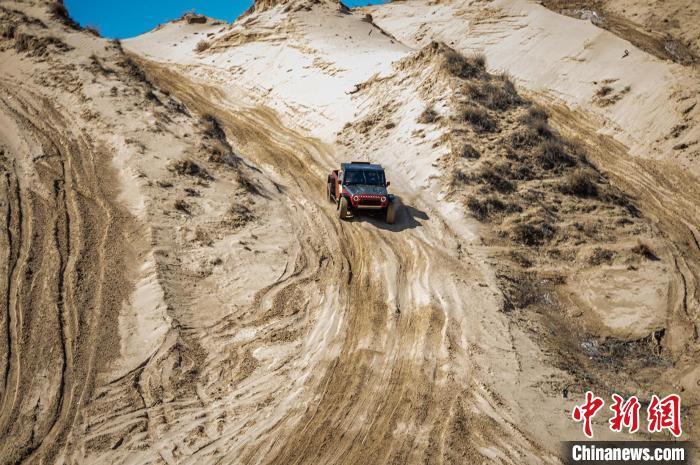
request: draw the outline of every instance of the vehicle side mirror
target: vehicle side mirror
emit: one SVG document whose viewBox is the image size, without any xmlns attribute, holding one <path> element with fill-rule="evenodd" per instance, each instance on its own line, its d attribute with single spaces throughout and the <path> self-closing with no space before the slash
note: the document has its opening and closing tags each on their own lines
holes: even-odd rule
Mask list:
<svg viewBox="0 0 700 465">
<path fill-rule="evenodd" d="M 387 181 L 386 183 L 386 187 L 388 187 L 390 185 L 390 181 Z"/>
</svg>

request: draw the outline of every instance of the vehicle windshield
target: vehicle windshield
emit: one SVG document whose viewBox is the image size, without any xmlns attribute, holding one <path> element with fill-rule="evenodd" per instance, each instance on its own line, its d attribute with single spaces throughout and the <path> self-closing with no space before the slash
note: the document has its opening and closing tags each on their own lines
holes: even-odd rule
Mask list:
<svg viewBox="0 0 700 465">
<path fill-rule="evenodd" d="M 379 170 L 349 170 L 345 172 L 344 183 L 348 185 L 366 185 L 385 186 L 385 180 L 384 173 Z"/>
</svg>

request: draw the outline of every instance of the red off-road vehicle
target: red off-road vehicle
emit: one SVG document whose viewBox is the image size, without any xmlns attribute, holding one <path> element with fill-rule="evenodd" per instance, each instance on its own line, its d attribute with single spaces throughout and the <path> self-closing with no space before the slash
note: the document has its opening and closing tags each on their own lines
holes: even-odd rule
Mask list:
<svg viewBox="0 0 700 465">
<path fill-rule="evenodd" d="M 327 179 L 327 193 L 329 201 L 336 203 L 341 219 L 352 218 L 353 214 L 361 211 L 368 212 L 374 212 L 382 214 L 388 224 L 394 223 L 396 212 L 396 202 L 394 196 L 386 191 L 390 183 L 386 181 L 384 170 L 381 165 L 364 162 L 352 162 L 350 163 L 342 163 L 340 170 L 333 170 Z"/>
</svg>

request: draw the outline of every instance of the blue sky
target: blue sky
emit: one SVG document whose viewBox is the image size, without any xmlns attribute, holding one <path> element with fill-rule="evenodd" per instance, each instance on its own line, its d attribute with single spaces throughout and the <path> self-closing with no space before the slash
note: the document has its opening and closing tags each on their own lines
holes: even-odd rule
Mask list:
<svg viewBox="0 0 700 465">
<path fill-rule="evenodd" d="M 82 25 L 96 27 L 104 37 L 113 38 L 126 38 L 136 36 L 153 28 L 159 24 L 180 17 L 184 12 L 192 11 L 231 22 L 251 6 L 253 0 L 122 0 L 118 2 L 106 2 L 91 0 L 63 0 L 72 17 Z M 382 0 L 349 0 L 342 2 L 351 7 L 385 2 Z"/>
</svg>

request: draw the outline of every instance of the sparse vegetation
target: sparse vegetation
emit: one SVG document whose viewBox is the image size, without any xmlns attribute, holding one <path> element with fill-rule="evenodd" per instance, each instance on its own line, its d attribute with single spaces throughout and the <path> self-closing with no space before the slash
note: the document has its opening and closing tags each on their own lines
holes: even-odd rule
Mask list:
<svg viewBox="0 0 700 465">
<path fill-rule="evenodd" d="M 530 107 L 525 115 L 521 117 L 521 121 L 529 131 L 531 133 L 542 139 L 551 139 L 555 137 L 554 131 L 551 128 L 548 123 L 548 115 L 545 110 L 538 107 Z"/>
<path fill-rule="evenodd" d="M 171 161 L 168 165 L 168 169 L 173 172 L 179 175 L 185 175 L 199 177 L 203 179 L 211 179 L 211 176 L 202 168 L 196 163 L 190 160 L 185 159 Z"/>
<path fill-rule="evenodd" d="M 461 106 L 458 115 L 459 119 L 465 122 L 469 122 L 474 129 L 478 132 L 494 132 L 497 128 L 497 121 L 488 112 L 488 111 L 481 107 L 473 104 L 465 104 Z"/>
<path fill-rule="evenodd" d="M 563 193 L 580 197 L 598 197 L 598 188 L 596 182 L 595 183 L 596 174 L 589 169 L 577 168 L 576 170 L 566 175 L 560 187 L 560 189 Z"/>
<path fill-rule="evenodd" d="M 223 223 L 228 227 L 237 229 L 238 228 L 245 226 L 248 222 L 252 221 L 255 217 L 250 209 L 244 205 L 240 204 L 233 204 L 227 211 Z"/>
<path fill-rule="evenodd" d="M 615 254 L 612 250 L 606 249 L 600 247 L 596 247 L 588 258 L 588 263 L 594 266 L 598 266 L 604 263 L 606 264 L 610 264 L 614 258 Z"/>
<path fill-rule="evenodd" d="M 80 30 L 80 25 L 76 21 L 71 18 L 69 13 L 62 0 L 49 4 L 49 11 L 52 17 L 57 20 L 69 27 L 76 30 Z"/>
<path fill-rule="evenodd" d="M 2 23 L 4 24 L 0 24 L 0 37 L 4 39 L 10 39 L 14 38 L 16 30 L 16 29 L 15 25 L 8 23 Z"/>
<path fill-rule="evenodd" d="M 472 57 L 472 61 L 479 67 L 485 69 L 486 63 L 487 62 L 486 55 L 483 53 L 475 53 Z"/>
<path fill-rule="evenodd" d="M 99 30 L 96 26 L 90 25 L 89 25 L 85 27 L 84 30 L 93 35 L 97 37 L 101 37 L 101 34 Z"/>
<path fill-rule="evenodd" d="M 481 155 L 478 150 L 468 143 L 464 143 L 456 146 L 453 150 L 453 154 L 459 158 L 468 159 L 479 159 Z"/>
<path fill-rule="evenodd" d="M 129 76 L 140 82 L 148 82 L 145 74 L 141 68 L 134 60 L 129 57 L 125 57 L 124 59 L 117 63 L 117 65 L 124 69 Z"/>
<path fill-rule="evenodd" d="M 432 106 L 428 106 L 421 114 L 416 121 L 421 124 L 428 124 L 436 122 L 439 118 L 439 114 L 436 112 Z"/>
<path fill-rule="evenodd" d="M 545 140 L 538 146 L 537 153 L 537 159 L 540 166 L 546 170 L 558 170 L 564 167 L 571 167 L 576 164 L 575 160 L 569 153 L 565 144 L 559 140 Z"/>
<path fill-rule="evenodd" d="M 605 97 L 612 93 L 614 89 L 608 85 L 604 85 L 597 90 L 596 95 L 596 96 L 600 98 Z"/>
<path fill-rule="evenodd" d="M 518 94 L 512 81 L 509 76 L 504 73 L 493 78 L 486 79 L 475 82 L 470 82 L 467 86 L 467 92 L 471 99 L 478 102 L 491 110 L 499 111 L 503 111 L 521 103 L 521 99 Z"/>
<path fill-rule="evenodd" d="M 51 36 L 37 36 L 22 32 L 14 32 L 15 46 L 15 50 L 20 53 L 26 52 L 32 56 L 46 56 L 49 52 L 49 48 L 51 48 L 55 51 L 65 52 L 71 49 L 68 45 L 58 38 Z"/>
<path fill-rule="evenodd" d="M 181 199 L 177 199 L 174 203 L 174 208 L 179 211 L 180 211 L 188 215 L 191 215 L 190 206 L 185 200 Z"/>
<path fill-rule="evenodd" d="M 225 133 L 218 120 L 212 114 L 205 114 L 200 118 L 200 123 L 203 127 L 203 134 L 205 138 L 204 149 L 209 152 L 209 160 L 214 162 L 231 166 L 237 166 L 239 159 L 234 153 L 233 149 L 228 141 Z"/>
<path fill-rule="evenodd" d="M 448 73 L 456 77 L 465 78 L 472 78 L 485 71 L 485 57 L 482 55 L 477 55 L 470 59 L 441 43 L 436 42 L 432 42 L 429 47 L 434 51 L 441 51 L 444 62 L 444 66 Z"/>
<path fill-rule="evenodd" d="M 467 206 L 472 214 L 480 221 L 488 221 L 495 216 L 501 213 L 506 212 L 510 213 L 522 211 L 522 209 L 516 205 L 512 204 L 507 204 L 497 197 L 492 195 L 482 197 L 470 196 L 467 200 Z"/>
<path fill-rule="evenodd" d="M 651 247 L 647 243 L 640 240 L 631 250 L 633 253 L 643 257 L 649 260 L 660 260 L 656 254 Z"/>
<path fill-rule="evenodd" d="M 514 241 L 527 246 L 538 246 L 553 238 L 556 231 L 556 227 L 547 220 L 542 219 L 540 220 L 533 220 L 516 224 L 511 230 L 511 237 Z"/>
<path fill-rule="evenodd" d="M 201 40 L 196 44 L 195 51 L 198 53 L 204 52 L 206 50 L 210 48 L 211 44 L 209 41 L 205 40 Z"/>
<path fill-rule="evenodd" d="M 479 183 L 486 184 L 495 190 L 502 193 L 509 193 L 515 190 L 513 183 L 508 180 L 506 176 L 507 168 L 503 165 L 493 165 L 489 163 L 482 166 L 482 167 L 476 174 L 475 178 Z"/>
</svg>

